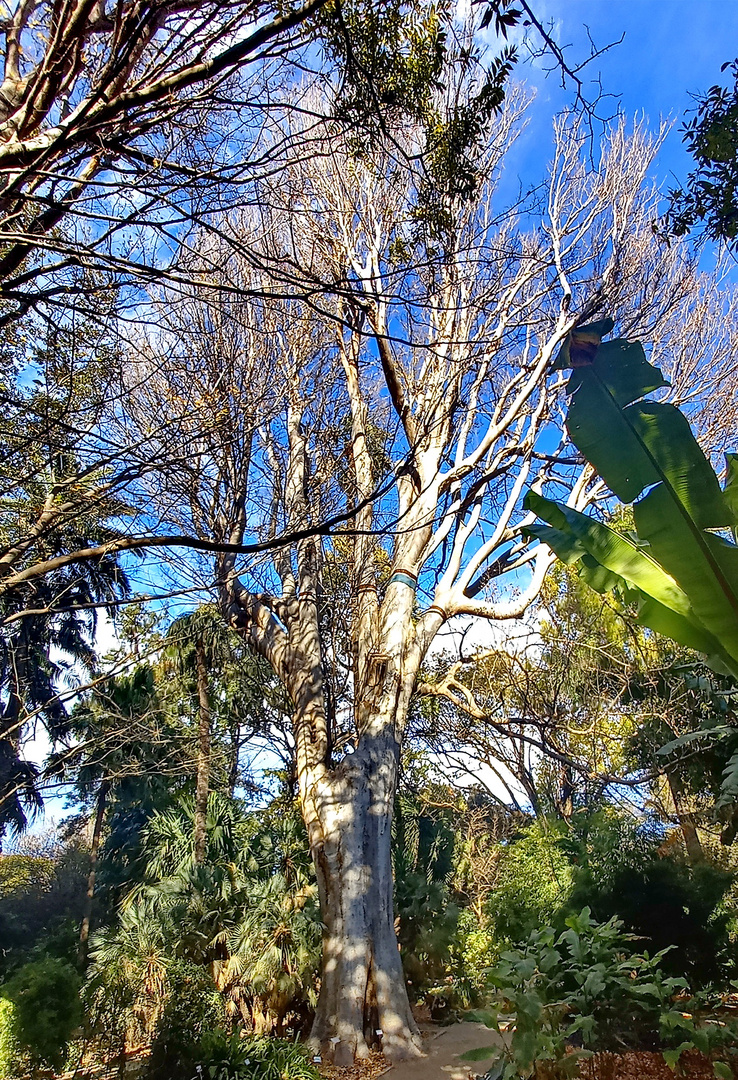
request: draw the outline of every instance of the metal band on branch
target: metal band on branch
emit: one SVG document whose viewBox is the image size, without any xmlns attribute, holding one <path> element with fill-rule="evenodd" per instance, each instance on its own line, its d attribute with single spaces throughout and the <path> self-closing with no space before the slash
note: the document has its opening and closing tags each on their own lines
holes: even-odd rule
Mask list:
<svg viewBox="0 0 738 1080">
<path fill-rule="evenodd" d="M 448 621 L 450 615 L 439 604 L 431 604 L 425 613 L 427 614 L 434 611 L 440 614 L 443 622 Z"/>
<path fill-rule="evenodd" d="M 397 582 L 407 586 L 415 591 L 417 588 L 417 574 L 403 569 L 397 569 L 389 579 L 388 585 Z"/>
</svg>

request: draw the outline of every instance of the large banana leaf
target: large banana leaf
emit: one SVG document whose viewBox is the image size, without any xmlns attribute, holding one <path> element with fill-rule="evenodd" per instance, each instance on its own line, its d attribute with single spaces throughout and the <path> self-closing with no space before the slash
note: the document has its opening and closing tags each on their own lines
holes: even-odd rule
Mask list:
<svg viewBox="0 0 738 1080">
<path fill-rule="evenodd" d="M 601 594 L 616 589 L 637 601 L 639 623 L 688 647 L 705 654 L 714 670 L 738 677 L 738 664 L 696 616 L 688 597 L 654 560 L 630 538 L 619 534 L 602 523 L 560 504 L 529 491 L 525 504 L 551 525 L 534 524 L 526 529 L 527 533 L 545 542 L 563 562 L 574 566 L 582 580 Z"/>
<path fill-rule="evenodd" d="M 556 366 L 573 368 L 568 387 L 571 397 L 567 425 L 571 439 L 621 501 L 633 504 L 637 541 L 624 537 L 591 518 L 529 492 L 527 505 L 550 524 L 529 529 L 591 581 L 597 564 L 612 577 L 600 576 L 601 585 L 621 579 L 640 596 L 640 620 L 645 624 L 707 654 L 718 669 L 738 675 L 738 548 L 729 533 L 738 526 L 738 457 L 729 454 L 725 491 L 692 433 L 687 419 L 671 404 L 643 399 L 649 392 L 667 385 L 660 371 L 648 362 L 641 344 L 622 340 L 599 343 L 600 335 L 612 328 L 610 320 L 571 333 Z"/>
<path fill-rule="evenodd" d="M 725 455 L 726 463 L 726 480 L 724 490 L 724 496 L 733 520 L 732 527 L 734 539 L 738 542 L 738 454 L 734 453 L 728 453 Z"/>
</svg>

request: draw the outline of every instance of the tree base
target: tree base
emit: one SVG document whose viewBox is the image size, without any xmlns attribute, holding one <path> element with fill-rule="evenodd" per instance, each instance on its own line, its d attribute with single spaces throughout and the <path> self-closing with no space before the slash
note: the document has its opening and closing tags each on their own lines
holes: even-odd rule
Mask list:
<svg viewBox="0 0 738 1080">
<path fill-rule="evenodd" d="M 365 1039 L 333 1041 L 329 1040 L 320 1041 L 314 1038 L 309 1039 L 308 1045 L 313 1053 L 320 1056 L 323 1062 L 330 1063 L 337 1067 L 350 1067 L 357 1062 L 368 1059 L 374 1051 L 381 1053 L 390 1065 L 405 1061 L 416 1060 L 426 1056 L 420 1037 L 408 1032 L 407 1038 L 382 1039 L 370 1046 Z"/>
</svg>

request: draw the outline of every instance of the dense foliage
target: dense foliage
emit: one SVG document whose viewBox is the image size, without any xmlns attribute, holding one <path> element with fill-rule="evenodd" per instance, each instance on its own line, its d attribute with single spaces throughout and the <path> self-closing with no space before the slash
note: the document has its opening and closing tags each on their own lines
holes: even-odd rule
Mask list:
<svg viewBox="0 0 738 1080">
<path fill-rule="evenodd" d="M 734 246 L 738 237 L 738 60 L 723 64 L 722 73 L 728 72 L 729 86 L 714 84 L 705 94 L 698 97 L 693 113 L 683 126 L 683 140 L 695 164 L 685 186 L 670 191 L 670 203 L 665 223 L 667 230 L 678 236 L 700 227 L 709 238 Z"/>
<path fill-rule="evenodd" d="M 22 966 L 3 987 L 3 993 L 14 1005 L 14 1033 L 21 1050 L 27 1053 L 33 1068 L 44 1066 L 60 1071 L 65 1061 L 67 1049 L 73 1033 L 82 1021 L 83 1012 L 80 997 L 80 978 L 70 963 L 47 957 Z"/>
<path fill-rule="evenodd" d="M 498 1009 L 477 1015 L 501 1034 L 511 1028 L 512 1036 L 502 1041 L 501 1063 L 488 1074 L 498 1080 L 546 1075 L 555 1080 L 574 1074 L 578 1062 L 595 1052 L 660 1047 L 676 1040 L 680 1048 L 668 1058 L 673 1068 L 689 1045 L 724 1058 L 727 1045 L 736 1037 L 724 1029 L 697 1025 L 692 1017 L 672 1007 L 673 999 L 686 985 L 682 979 L 665 976 L 662 967 L 664 952 L 651 955 L 633 950 L 633 937 L 622 933 L 622 925 L 615 917 L 604 924 L 594 921 L 588 908 L 566 918 L 566 928 L 559 935 L 551 926 L 534 931 L 521 949 L 505 951 L 489 979 L 496 990 Z M 724 1059 L 718 1064 L 729 1069 Z"/>
</svg>

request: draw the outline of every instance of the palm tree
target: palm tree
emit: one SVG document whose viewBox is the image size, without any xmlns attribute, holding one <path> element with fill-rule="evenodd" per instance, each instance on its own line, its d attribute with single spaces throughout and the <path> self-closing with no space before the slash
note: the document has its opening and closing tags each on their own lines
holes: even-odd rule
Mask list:
<svg viewBox="0 0 738 1080">
<path fill-rule="evenodd" d="M 150 757 L 149 747 L 145 745 L 144 728 L 154 731 L 153 719 L 161 713 L 153 670 L 148 664 L 140 664 L 130 674 L 112 677 L 94 689 L 87 699 L 78 705 L 72 715 L 73 731 L 78 740 L 78 752 L 76 756 L 65 755 L 64 768 L 76 768 L 76 785 L 82 800 L 88 801 L 93 790 L 94 820 L 90 846 L 90 864 L 85 905 L 80 931 L 79 948 L 80 966 L 85 962 L 90 928 L 98 859 L 107 800 L 112 787 L 133 771 L 145 771 L 145 757 Z"/>
<path fill-rule="evenodd" d="M 145 923 L 159 928 L 157 941 L 168 942 L 171 954 L 208 967 L 229 1013 L 251 1024 L 258 1032 L 282 1032 L 288 1012 L 305 1015 L 314 1004 L 322 935 L 316 886 L 302 820 L 281 802 L 274 813 L 246 814 L 238 802 L 212 792 L 208 802 L 206 863 L 197 863 L 194 848 L 195 801 L 186 796 L 168 811 L 155 814 L 147 828 L 144 843 L 145 872 L 143 884 L 133 890 L 121 908 L 121 948 L 129 948 L 131 928 Z M 115 949 L 115 934 L 106 938 L 109 947 Z"/>
<path fill-rule="evenodd" d="M 229 940 L 229 960 L 220 967 L 218 974 L 224 987 L 236 981 L 250 990 L 252 1023 L 256 1033 L 283 1035 L 285 1018 L 290 1010 L 299 1013 L 303 1022 L 308 1020 L 307 1011 L 314 1010 L 317 1000 L 316 990 L 322 946 L 322 925 L 320 919 L 317 885 L 307 858 L 307 844 L 302 823 L 293 816 L 273 820 L 271 827 L 260 834 L 258 860 L 261 864 L 261 874 L 250 886 L 248 906 Z"/>
<path fill-rule="evenodd" d="M 161 921 L 156 919 L 145 905 L 139 904 L 126 909 L 116 927 L 95 932 L 91 941 L 86 997 L 92 1026 L 116 1036 L 123 1061 L 127 1043 L 151 1037 L 165 1004 L 173 951 Z"/>
<path fill-rule="evenodd" d="M 21 759 L 22 732 L 31 718 L 38 718 L 44 725 L 52 744 L 69 732 L 69 714 L 59 695 L 60 684 L 76 677 L 91 677 L 97 665 L 94 643 L 98 622 L 98 607 L 106 607 L 112 617 L 112 604 L 130 592 L 128 579 L 115 556 L 107 556 L 93 563 L 63 567 L 32 584 L 24 584 L 4 595 L 0 609 L 0 838 L 8 825 L 20 832 L 27 826 L 27 814 L 42 807 L 42 795 L 37 784 L 37 768 Z M 79 521 L 55 537 L 50 556 L 80 543 L 100 542 L 114 535 L 98 522 Z"/>
<path fill-rule="evenodd" d="M 181 616 L 170 625 L 167 635 L 167 653 L 182 677 L 194 684 L 198 705 L 198 736 L 194 836 L 194 855 L 196 863 L 202 864 L 205 858 L 207 835 L 206 822 L 210 781 L 211 717 L 211 692 L 209 672 L 219 668 L 225 668 L 234 661 L 234 649 L 238 641 L 236 635 L 228 629 L 214 604 L 204 604 L 194 611 Z"/>
</svg>

